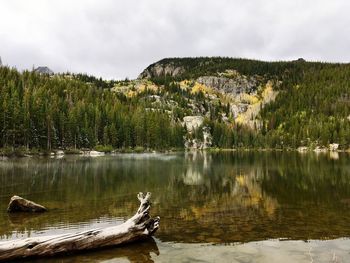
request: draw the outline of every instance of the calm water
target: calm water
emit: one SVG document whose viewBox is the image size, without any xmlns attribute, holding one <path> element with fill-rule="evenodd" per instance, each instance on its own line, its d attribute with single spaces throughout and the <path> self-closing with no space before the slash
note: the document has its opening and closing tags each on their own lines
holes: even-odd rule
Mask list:
<svg viewBox="0 0 350 263">
<path fill-rule="evenodd" d="M 152 240 L 123 247 L 56 259 L 50 259 L 50 262 L 281 262 L 350 262 L 350 173 L 350 155 L 343 154 L 253 153 L 230 153 L 211 154 L 198 153 L 186 154 L 130 154 L 90 158 L 86 157 L 69 156 L 58 159 L 25 158 L 0 161 L 0 241 L 26 237 L 79 231 L 95 227 L 102 227 L 121 223 L 135 212 L 138 206 L 136 195 L 138 191 L 150 191 L 153 195 L 152 214 L 161 216 L 160 229 Z M 7 214 L 6 209 L 9 199 L 14 193 L 44 205 L 51 210 L 47 213 L 35 215 Z"/>
</svg>

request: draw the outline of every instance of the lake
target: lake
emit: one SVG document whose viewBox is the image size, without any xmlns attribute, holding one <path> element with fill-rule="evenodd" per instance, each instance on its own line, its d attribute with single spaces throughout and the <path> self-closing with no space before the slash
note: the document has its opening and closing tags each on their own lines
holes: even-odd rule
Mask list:
<svg viewBox="0 0 350 263">
<path fill-rule="evenodd" d="M 161 217 L 160 228 L 153 239 L 140 243 L 65 257 L 46 259 L 47 262 L 282 262 L 350 262 L 350 155 L 345 153 L 309 154 L 273 152 L 234 152 L 206 153 L 197 152 L 169 154 L 124 154 L 98 157 L 68 156 L 61 158 L 27 158 L 0 160 L 0 241 L 29 237 L 66 233 L 119 224 L 135 213 L 139 204 L 136 196 L 139 191 L 152 192 L 152 215 Z M 48 207 L 51 211 L 41 214 L 7 214 L 6 209 L 10 198 L 14 193 Z"/>
</svg>

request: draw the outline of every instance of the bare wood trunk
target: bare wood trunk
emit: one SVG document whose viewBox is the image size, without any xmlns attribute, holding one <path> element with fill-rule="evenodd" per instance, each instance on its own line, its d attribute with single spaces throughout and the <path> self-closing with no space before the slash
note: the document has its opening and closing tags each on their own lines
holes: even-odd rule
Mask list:
<svg viewBox="0 0 350 263">
<path fill-rule="evenodd" d="M 36 237 L 12 241 L 0 242 L 0 261 L 28 258 L 29 257 L 37 257 L 52 256 L 60 254 L 67 254 L 67 253 L 99 248 L 118 245 L 144 239 L 154 234 L 154 232 L 159 228 L 159 217 L 151 218 L 149 214 L 150 206 L 150 192 L 145 195 L 139 192 L 138 197 L 141 204 L 135 215 L 122 224 L 112 227 L 90 230 L 76 233 L 41 237 Z"/>
</svg>

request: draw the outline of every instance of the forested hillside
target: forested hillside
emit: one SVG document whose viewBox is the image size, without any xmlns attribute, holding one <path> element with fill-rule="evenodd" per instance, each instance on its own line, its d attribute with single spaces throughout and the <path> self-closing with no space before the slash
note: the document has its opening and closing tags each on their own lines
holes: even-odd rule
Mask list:
<svg viewBox="0 0 350 263">
<path fill-rule="evenodd" d="M 83 74 L 62 74 L 48 75 L 27 71 L 22 72 L 6 67 L 0 67 L 0 148 L 53 149 L 71 149 L 92 148 L 104 146 L 110 149 L 140 148 L 145 149 L 198 148 L 216 147 L 225 148 L 287 148 L 327 146 L 331 143 L 338 143 L 341 149 L 348 149 L 350 145 L 350 64 L 313 63 L 300 60 L 289 62 L 266 62 L 242 59 L 220 58 L 175 58 L 162 60 L 146 68 L 137 80 L 107 81 Z"/>
<path fill-rule="evenodd" d="M 0 147 L 19 147 L 51 149 L 64 148 L 92 148 L 99 144 L 112 146 L 116 148 L 142 146 L 153 148 L 182 147 L 183 128 L 178 124 L 172 123 L 168 115 L 161 112 L 147 112 L 142 102 L 132 99 L 128 99 L 120 94 L 99 87 L 94 83 L 86 83 L 81 76 L 76 77 L 59 75 L 53 76 L 42 75 L 26 71 L 20 74 L 17 70 L 3 67 L 0 70 Z"/>
<path fill-rule="evenodd" d="M 154 81 L 160 83 L 190 79 L 194 79 L 206 75 L 214 75 L 227 69 L 234 69 L 242 74 L 263 76 L 267 79 L 271 79 L 281 81 L 281 85 L 275 85 L 274 89 L 280 91 L 275 101 L 265 105 L 258 117 L 263 124 L 250 141 L 238 142 L 248 146 L 280 148 L 304 146 L 326 146 L 330 143 L 339 143 L 341 148 L 345 149 L 349 147 L 350 141 L 350 64 L 339 64 L 307 62 L 302 59 L 289 62 L 265 62 L 252 60 L 223 58 L 176 58 L 174 59 L 165 59 L 153 64 L 142 73 Z M 167 67 L 170 74 L 156 75 L 155 67 Z M 173 69 L 180 73 L 175 75 L 171 75 Z"/>
</svg>

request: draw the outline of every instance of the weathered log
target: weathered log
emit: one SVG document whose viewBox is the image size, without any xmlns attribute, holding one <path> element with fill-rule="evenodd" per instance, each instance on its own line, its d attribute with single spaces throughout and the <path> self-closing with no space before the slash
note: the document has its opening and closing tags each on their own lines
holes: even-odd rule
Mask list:
<svg viewBox="0 0 350 263">
<path fill-rule="evenodd" d="M 12 212 L 44 212 L 48 210 L 45 207 L 34 202 L 15 195 L 11 198 L 8 206 L 7 211 L 11 213 Z"/>
<path fill-rule="evenodd" d="M 144 239 L 153 235 L 159 226 L 160 217 L 151 218 L 149 214 L 150 206 L 150 193 L 145 194 L 139 193 L 138 198 L 141 204 L 135 215 L 122 224 L 115 226 L 105 228 L 101 228 L 75 233 L 58 235 L 52 236 L 36 237 L 12 241 L 0 242 L 0 261 L 28 258 L 29 257 L 36 257 L 53 256 L 61 254 L 66 254 L 86 250 L 119 245 L 122 244 Z"/>
</svg>

